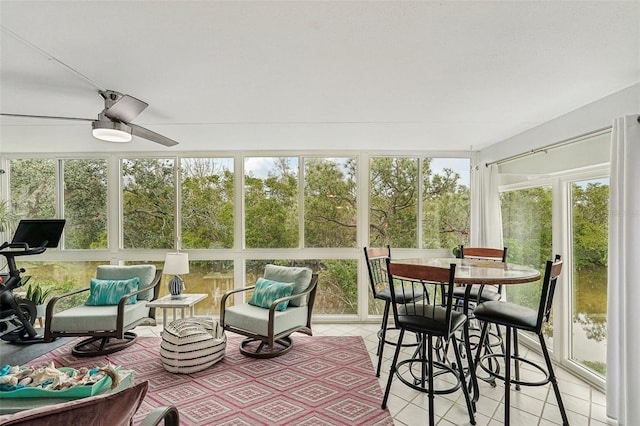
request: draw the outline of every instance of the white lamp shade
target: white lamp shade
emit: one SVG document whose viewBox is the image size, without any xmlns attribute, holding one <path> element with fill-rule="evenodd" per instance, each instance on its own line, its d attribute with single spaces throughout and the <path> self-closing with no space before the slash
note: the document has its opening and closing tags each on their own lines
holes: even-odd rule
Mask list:
<svg viewBox="0 0 640 426">
<path fill-rule="evenodd" d="M 189 274 L 189 268 L 188 253 L 167 253 L 165 259 L 163 271 L 164 274 L 173 275 Z"/>
</svg>

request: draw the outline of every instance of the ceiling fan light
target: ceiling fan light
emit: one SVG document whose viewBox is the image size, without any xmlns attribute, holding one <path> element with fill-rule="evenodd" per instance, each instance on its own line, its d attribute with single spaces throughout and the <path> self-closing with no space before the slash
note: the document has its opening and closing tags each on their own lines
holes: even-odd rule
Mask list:
<svg viewBox="0 0 640 426">
<path fill-rule="evenodd" d="M 111 142 L 125 143 L 131 141 L 132 137 L 130 127 L 123 123 L 108 121 L 95 121 L 91 124 L 93 128 L 92 133 L 95 138 L 106 141 Z"/>
</svg>

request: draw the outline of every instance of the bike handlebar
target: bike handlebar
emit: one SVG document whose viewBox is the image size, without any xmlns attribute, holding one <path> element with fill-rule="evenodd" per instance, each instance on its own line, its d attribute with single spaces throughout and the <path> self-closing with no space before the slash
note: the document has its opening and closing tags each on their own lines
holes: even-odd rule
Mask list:
<svg viewBox="0 0 640 426">
<path fill-rule="evenodd" d="M 17 243 L 12 243 L 4 242 L 0 247 L 0 254 L 8 258 L 11 257 L 27 255 L 35 255 L 40 254 L 46 251 L 46 246 L 48 241 L 44 240 L 40 246 L 36 247 L 31 247 L 26 243 L 19 242 Z M 18 250 L 6 250 L 7 248 L 12 249 L 23 249 L 22 251 Z"/>
</svg>

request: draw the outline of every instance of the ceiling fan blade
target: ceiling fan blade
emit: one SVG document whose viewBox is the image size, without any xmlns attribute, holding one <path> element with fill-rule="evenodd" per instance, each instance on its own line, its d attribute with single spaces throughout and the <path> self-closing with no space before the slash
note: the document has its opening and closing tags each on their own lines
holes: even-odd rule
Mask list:
<svg viewBox="0 0 640 426">
<path fill-rule="evenodd" d="M 0 113 L 1 116 L 13 117 L 24 118 L 31 118 L 48 119 L 65 120 L 84 121 L 88 121 L 92 122 L 96 119 L 83 118 L 75 117 L 53 116 L 37 115 L 22 114 Z"/>
<path fill-rule="evenodd" d="M 165 146 L 173 146 L 178 144 L 178 142 L 174 140 L 142 127 L 131 123 L 127 123 L 128 126 L 131 127 L 133 135 L 161 144 Z"/>
<path fill-rule="evenodd" d="M 144 109 L 148 107 L 148 104 L 138 99 L 128 95 L 123 95 L 110 106 L 105 109 L 104 113 L 108 118 L 126 123 L 128 123 L 140 114 Z"/>
</svg>

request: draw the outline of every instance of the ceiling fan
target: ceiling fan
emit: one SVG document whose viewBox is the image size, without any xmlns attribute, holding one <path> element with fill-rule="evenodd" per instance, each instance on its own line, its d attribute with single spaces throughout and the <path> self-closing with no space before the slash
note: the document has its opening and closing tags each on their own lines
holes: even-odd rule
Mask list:
<svg viewBox="0 0 640 426">
<path fill-rule="evenodd" d="M 129 142 L 133 135 L 167 146 L 173 146 L 179 143 L 174 140 L 142 127 L 130 122 L 141 113 L 148 105 L 147 103 L 128 95 L 111 90 L 100 90 L 99 93 L 104 99 L 105 107 L 98 115 L 97 119 L 70 117 L 1 113 L 0 115 L 5 116 L 29 118 L 59 119 L 64 120 L 90 121 L 92 124 L 92 132 L 93 136 L 99 139 L 111 142 Z"/>
</svg>

